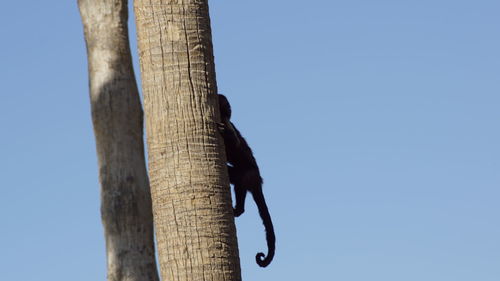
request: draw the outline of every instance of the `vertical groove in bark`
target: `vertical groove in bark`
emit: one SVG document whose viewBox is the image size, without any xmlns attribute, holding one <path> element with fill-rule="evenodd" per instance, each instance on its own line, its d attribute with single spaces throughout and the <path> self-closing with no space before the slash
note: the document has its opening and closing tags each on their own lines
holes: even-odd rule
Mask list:
<svg viewBox="0 0 500 281">
<path fill-rule="evenodd" d="M 135 12 L 145 107 L 150 176 L 152 192 L 154 217 L 162 280 L 175 280 L 234 281 L 241 280 L 238 251 L 225 158 L 222 141 L 217 131 L 215 122 L 219 117 L 210 25 L 207 0 L 135 0 Z"/>
<path fill-rule="evenodd" d="M 132 65 L 129 45 L 127 24 L 128 14 L 126 0 L 77 0 L 83 24 L 88 57 L 91 107 L 97 151 L 101 189 L 101 214 L 105 233 L 108 275 L 108 281 L 158 281 L 158 276 L 154 252 L 153 225 L 150 192 L 144 157 L 143 134 L 143 116 Z"/>
</svg>

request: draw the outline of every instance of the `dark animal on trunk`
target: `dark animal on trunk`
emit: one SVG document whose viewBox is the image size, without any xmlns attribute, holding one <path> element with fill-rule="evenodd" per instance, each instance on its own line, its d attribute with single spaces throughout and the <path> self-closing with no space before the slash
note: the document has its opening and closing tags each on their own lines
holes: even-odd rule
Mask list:
<svg viewBox="0 0 500 281">
<path fill-rule="evenodd" d="M 258 208 L 259 213 L 265 227 L 268 250 L 267 256 L 263 253 L 256 254 L 256 261 L 259 266 L 264 267 L 268 266 L 274 257 L 276 240 L 272 221 L 265 200 L 262 189 L 263 180 L 260 175 L 259 169 L 251 149 L 246 141 L 230 120 L 231 116 L 231 108 L 227 98 L 223 95 L 219 94 L 219 105 L 221 116 L 221 123 L 219 123 L 219 129 L 224 140 L 226 155 L 228 163 L 228 171 L 230 183 L 234 186 L 236 204 L 233 210 L 236 217 L 240 216 L 244 211 L 244 207 L 247 191 L 251 193 Z"/>
</svg>

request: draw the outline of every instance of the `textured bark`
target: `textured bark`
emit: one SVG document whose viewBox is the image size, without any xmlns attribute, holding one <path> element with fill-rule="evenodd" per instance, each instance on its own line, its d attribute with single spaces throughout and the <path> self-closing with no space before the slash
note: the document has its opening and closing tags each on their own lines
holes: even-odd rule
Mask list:
<svg viewBox="0 0 500 281">
<path fill-rule="evenodd" d="M 225 158 L 222 140 L 217 130 L 216 121 L 220 120 L 218 106 L 208 6 L 206 0 L 135 0 L 135 13 L 137 29 L 146 121 L 149 164 L 153 203 L 153 209 L 161 275 L 163 280 L 189 281 L 229 281 L 241 280 L 238 251 Z"/>
<path fill-rule="evenodd" d="M 144 157 L 143 134 L 143 116 L 137 87 L 133 71 L 128 38 L 127 20 L 128 16 L 126 0 L 79 0 L 78 3 L 84 28 L 89 67 L 90 94 L 92 117 L 96 142 L 101 188 L 101 214 L 105 233 L 108 275 L 108 281 L 159 281 L 156 265 L 154 251 L 153 224 L 150 192 Z"/>
</svg>

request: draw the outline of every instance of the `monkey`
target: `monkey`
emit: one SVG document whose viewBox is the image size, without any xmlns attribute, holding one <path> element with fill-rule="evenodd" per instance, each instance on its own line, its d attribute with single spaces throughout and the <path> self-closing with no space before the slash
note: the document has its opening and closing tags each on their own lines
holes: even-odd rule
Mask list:
<svg viewBox="0 0 500 281">
<path fill-rule="evenodd" d="M 244 207 L 247 191 L 251 193 L 258 208 L 258 211 L 265 227 L 268 252 L 267 256 L 261 252 L 257 253 L 256 257 L 256 262 L 259 266 L 264 267 L 268 266 L 273 259 L 275 252 L 275 245 L 276 241 L 273 224 L 265 200 L 262 189 L 263 181 L 256 160 L 250 147 L 239 131 L 230 120 L 231 116 L 231 109 L 228 99 L 223 95 L 218 93 L 219 107 L 222 122 L 218 124 L 219 129 L 224 141 L 227 160 L 228 164 L 227 166 L 230 183 L 234 188 L 236 204 L 233 210 L 235 218 L 244 213 Z"/>
</svg>

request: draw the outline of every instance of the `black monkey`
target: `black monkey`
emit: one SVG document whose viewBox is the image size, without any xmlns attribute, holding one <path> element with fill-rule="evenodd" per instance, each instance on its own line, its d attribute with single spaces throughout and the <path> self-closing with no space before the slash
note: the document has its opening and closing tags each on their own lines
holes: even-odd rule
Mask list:
<svg viewBox="0 0 500 281">
<path fill-rule="evenodd" d="M 264 267 L 268 266 L 274 257 L 275 251 L 275 235 L 272 221 L 265 200 L 262 189 L 263 180 L 260 175 L 259 169 L 251 149 L 246 141 L 230 120 L 231 114 L 231 108 L 227 98 L 223 95 L 219 94 L 219 105 L 222 121 L 219 125 L 219 129 L 224 140 L 226 153 L 228 164 L 228 171 L 230 182 L 234 187 L 236 204 L 233 210 L 236 217 L 240 216 L 244 211 L 245 200 L 247 191 L 251 193 L 258 208 L 259 213 L 265 227 L 268 250 L 267 256 L 262 253 L 256 254 L 256 261 L 259 266 Z"/>
</svg>

